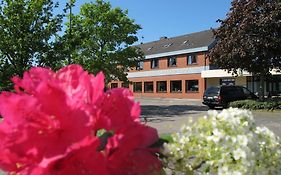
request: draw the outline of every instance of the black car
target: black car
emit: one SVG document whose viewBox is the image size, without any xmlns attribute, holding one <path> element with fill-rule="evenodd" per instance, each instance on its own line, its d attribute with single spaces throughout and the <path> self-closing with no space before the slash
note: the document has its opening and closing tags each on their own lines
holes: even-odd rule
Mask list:
<svg viewBox="0 0 281 175">
<path fill-rule="evenodd" d="M 204 92 L 203 101 L 202 103 L 212 109 L 216 107 L 220 107 L 227 108 L 230 102 L 236 101 L 238 100 L 253 99 L 257 99 L 258 97 L 246 88 L 242 86 L 221 86 L 219 87 L 210 87 Z"/>
</svg>

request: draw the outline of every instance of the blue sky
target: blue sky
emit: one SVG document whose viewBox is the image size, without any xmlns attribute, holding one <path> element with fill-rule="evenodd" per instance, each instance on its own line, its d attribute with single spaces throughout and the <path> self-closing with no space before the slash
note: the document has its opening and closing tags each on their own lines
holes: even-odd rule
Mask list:
<svg viewBox="0 0 281 175">
<path fill-rule="evenodd" d="M 128 9 L 129 17 L 135 20 L 136 23 L 141 25 L 143 29 L 138 32 L 139 42 L 143 42 L 143 43 L 157 40 L 163 36 L 172 37 L 200 31 L 212 28 L 218 27 L 220 23 L 216 23 L 216 19 L 224 19 L 231 6 L 231 0 L 109 0 L 113 7 L 119 7 L 123 9 Z M 79 7 L 83 4 L 94 0 L 77 0 L 76 5 L 74 9 L 74 13 L 79 13 Z M 64 0 L 60 3 L 66 2 L 68 0 Z"/>
</svg>

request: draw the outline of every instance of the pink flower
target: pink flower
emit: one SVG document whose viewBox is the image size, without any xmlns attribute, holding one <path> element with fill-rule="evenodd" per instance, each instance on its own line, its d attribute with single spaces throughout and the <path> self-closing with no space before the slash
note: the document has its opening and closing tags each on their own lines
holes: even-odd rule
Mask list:
<svg viewBox="0 0 281 175">
<path fill-rule="evenodd" d="M 116 89 L 110 90 L 106 92 L 98 105 L 98 109 L 97 116 L 95 116 L 99 121 L 97 122 L 103 122 L 95 125 L 99 128 L 96 129 L 101 129 L 112 130 L 117 131 L 123 128 L 125 128 L 135 123 L 135 122 L 139 122 L 140 108 L 139 103 L 135 103 L 133 100 L 133 94 L 129 91 L 125 89 L 119 88 L 120 89 Z"/>
<path fill-rule="evenodd" d="M 106 163 L 104 157 L 104 155 L 97 151 L 100 143 L 98 138 L 87 137 L 79 142 L 69 147 L 63 155 L 59 155 L 48 159 L 44 159 L 40 162 L 38 166 L 25 171 L 26 174 L 30 174 L 43 175 L 47 174 L 58 175 L 80 174 L 99 175 L 108 175 L 108 172 L 106 168 Z"/>
<path fill-rule="evenodd" d="M 135 175 L 141 175 L 152 174 L 158 171 L 160 171 L 161 165 L 154 153 L 159 149 L 152 148 L 148 148 L 158 139 L 157 131 L 154 129 L 144 125 L 138 123 L 134 123 L 134 124 L 120 130 L 116 133 L 113 137 L 109 138 L 108 143 L 105 150 L 106 151 L 106 155 L 108 162 L 108 166 L 111 174 L 118 175 L 128 175 L 126 174 Z"/>
<path fill-rule="evenodd" d="M 78 65 L 70 65 L 60 70 L 56 73 L 44 68 L 33 68 L 28 72 L 24 73 L 23 79 L 16 77 L 13 78 L 16 92 L 2 92 L 0 95 L 0 114 L 4 118 L 0 125 L 0 169 L 11 173 L 32 174 L 58 174 L 62 175 L 67 174 L 97 174 L 102 175 L 151 174 L 159 171 L 161 167 L 158 159 L 156 156 L 157 150 L 148 147 L 158 140 L 157 130 L 143 125 L 139 122 L 140 108 L 139 104 L 134 102 L 133 97 L 131 92 L 125 89 L 116 89 L 104 92 L 104 77 L 101 72 L 96 76 L 90 75 Z M 106 133 L 102 136 L 97 135 L 99 130 L 105 130 Z"/>
</svg>

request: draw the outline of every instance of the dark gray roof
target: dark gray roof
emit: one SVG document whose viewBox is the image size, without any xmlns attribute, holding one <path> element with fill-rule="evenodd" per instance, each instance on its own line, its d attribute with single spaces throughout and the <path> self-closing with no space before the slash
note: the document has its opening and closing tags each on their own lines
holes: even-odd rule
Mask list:
<svg viewBox="0 0 281 175">
<path fill-rule="evenodd" d="M 204 31 L 198 32 L 184 35 L 170 38 L 162 38 L 156 41 L 151 42 L 138 45 L 137 46 L 141 48 L 145 55 L 159 54 L 160 53 L 170 52 L 182 50 L 189 49 L 204 47 L 208 47 L 212 45 L 213 44 L 215 40 L 213 34 L 211 30 L 206 30 Z"/>
</svg>

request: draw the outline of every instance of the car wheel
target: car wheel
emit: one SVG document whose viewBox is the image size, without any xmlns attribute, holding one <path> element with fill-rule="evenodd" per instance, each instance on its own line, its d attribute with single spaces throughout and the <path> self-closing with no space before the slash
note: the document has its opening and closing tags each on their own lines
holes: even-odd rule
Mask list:
<svg viewBox="0 0 281 175">
<path fill-rule="evenodd" d="M 214 109 L 216 107 L 213 105 L 208 105 L 209 109 Z"/>
</svg>

